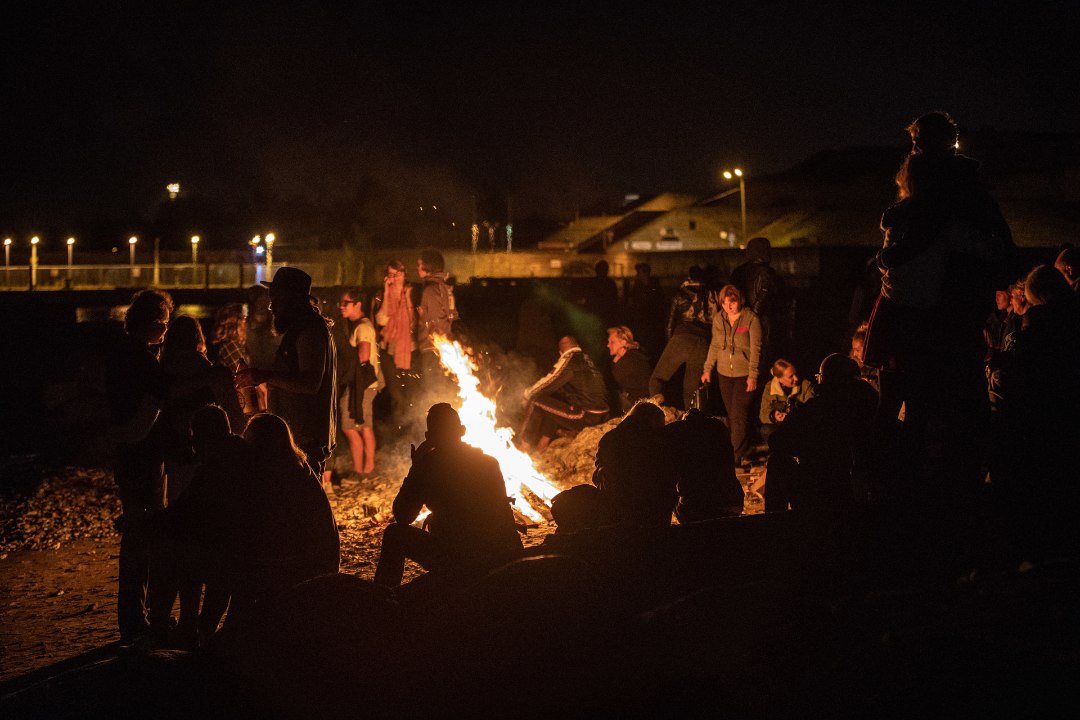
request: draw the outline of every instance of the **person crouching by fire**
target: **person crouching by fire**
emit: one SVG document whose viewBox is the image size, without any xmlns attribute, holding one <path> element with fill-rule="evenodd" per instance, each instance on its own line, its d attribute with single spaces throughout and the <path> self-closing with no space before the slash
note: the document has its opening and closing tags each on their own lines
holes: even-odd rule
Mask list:
<svg viewBox="0 0 1080 720">
<path fill-rule="evenodd" d="M 600 424 L 608 418 L 609 410 L 606 399 L 606 388 L 603 376 L 573 336 L 565 336 L 559 340 L 559 357 L 551 371 L 524 392 L 527 408 L 519 435 L 522 451 L 544 450 L 560 429 L 575 433 L 586 427 Z"/>
<path fill-rule="evenodd" d="M 522 546 L 498 461 L 462 440 L 465 430 L 456 411 L 448 403 L 437 403 L 428 410 L 426 440 L 412 451 L 412 465 L 393 504 L 394 521 L 384 532 L 380 555 L 374 578 L 376 584 L 396 589 L 401 583 L 406 558 L 411 558 L 429 571 L 449 570 L 477 577 L 521 556 Z M 425 505 L 431 512 L 422 529 L 412 525 Z"/>
</svg>

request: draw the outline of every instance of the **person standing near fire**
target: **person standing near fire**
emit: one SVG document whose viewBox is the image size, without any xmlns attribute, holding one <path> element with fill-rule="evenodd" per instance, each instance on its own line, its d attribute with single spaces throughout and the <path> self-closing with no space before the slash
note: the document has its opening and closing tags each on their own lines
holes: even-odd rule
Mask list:
<svg viewBox="0 0 1080 720">
<path fill-rule="evenodd" d="M 382 293 L 373 299 L 372 314 L 380 330 L 379 349 L 387 389 L 391 400 L 393 425 L 400 428 L 403 416 L 409 406 L 412 374 L 412 355 L 415 348 L 416 314 L 412 298 L 413 286 L 406 281 L 406 267 L 400 260 L 393 260 L 386 264 Z"/>
<path fill-rule="evenodd" d="M 311 277 L 300 269 L 286 266 L 277 270 L 271 282 L 263 282 L 269 289 L 274 330 L 282 336 L 272 370 L 249 368 L 237 374 L 238 388 L 267 383 L 269 411 L 287 421 L 297 444 L 303 452 L 317 477 L 322 477 L 324 466 L 336 443 L 337 414 L 336 365 L 336 352 L 327 321 L 310 301 Z"/>
<path fill-rule="evenodd" d="M 373 425 L 373 400 L 379 389 L 385 384 L 380 364 L 380 355 L 374 327 L 364 311 L 364 305 L 367 299 L 366 294 L 359 288 L 352 287 L 345 290 L 339 303 L 343 319 L 356 324 L 349 338 L 349 351 L 356 353 L 356 361 L 353 365 L 354 371 L 346 380 L 347 386 L 341 396 L 340 407 L 341 426 L 349 443 L 355 472 L 366 475 L 374 471 L 376 444 Z"/>
<path fill-rule="evenodd" d="M 429 393 L 449 393 L 452 386 L 442 368 L 434 343 L 434 335 L 451 336 L 454 322 L 458 319 L 453 291 L 448 282 L 448 274 L 445 269 L 445 261 L 441 253 L 432 249 L 421 251 L 417 264 L 421 285 L 419 291 L 419 299 L 416 303 L 417 313 L 417 331 L 416 342 L 419 353 L 419 369 L 424 386 Z"/>
</svg>

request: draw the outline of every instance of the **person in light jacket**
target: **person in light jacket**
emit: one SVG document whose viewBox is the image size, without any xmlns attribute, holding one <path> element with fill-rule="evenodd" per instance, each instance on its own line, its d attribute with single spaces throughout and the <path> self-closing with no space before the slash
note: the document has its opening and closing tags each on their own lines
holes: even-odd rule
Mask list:
<svg viewBox="0 0 1080 720">
<path fill-rule="evenodd" d="M 711 340 L 701 379 L 702 383 L 710 383 L 713 368 L 717 373 L 720 392 L 728 418 L 736 464 L 743 465 L 749 449 L 748 434 L 748 420 L 752 394 L 756 390 L 762 342 L 762 326 L 759 318 L 752 310 L 744 307 L 742 294 L 735 285 L 728 284 L 721 289 L 719 295 L 719 311 L 713 315 Z"/>
</svg>

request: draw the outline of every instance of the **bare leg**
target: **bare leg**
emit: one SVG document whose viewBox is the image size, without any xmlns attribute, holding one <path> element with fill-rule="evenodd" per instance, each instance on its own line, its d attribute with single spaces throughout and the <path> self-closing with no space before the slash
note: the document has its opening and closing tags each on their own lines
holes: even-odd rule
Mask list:
<svg viewBox="0 0 1080 720">
<path fill-rule="evenodd" d="M 354 471 L 358 473 L 365 472 L 364 467 L 364 444 L 359 430 L 355 428 L 344 430 L 348 442 L 353 463 Z"/>
<path fill-rule="evenodd" d="M 365 426 L 360 429 L 359 440 L 362 440 L 363 450 L 362 449 L 363 463 L 363 473 L 369 473 L 373 472 L 375 464 L 375 459 L 376 443 L 373 428 L 369 426 Z M 355 461 L 355 452 L 354 454 L 354 463 Z M 360 466 L 357 466 L 359 472 Z"/>
</svg>

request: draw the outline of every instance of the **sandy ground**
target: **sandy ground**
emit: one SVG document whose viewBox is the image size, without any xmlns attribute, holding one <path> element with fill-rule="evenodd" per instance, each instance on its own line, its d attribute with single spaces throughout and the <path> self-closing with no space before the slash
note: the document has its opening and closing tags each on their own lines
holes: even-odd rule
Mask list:
<svg viewBox="0 0 1080 720">
<path fill-rule="evenodd" d="M 32 464 L 16 469 L 25 477 L 9 485 L 0 512 L 0 683 L 22 678 L 38 670 L 47 677 L 51 666 L 113 644 L 119 639 L 115 621 L 119 537 L 112 528 L 112 520 L 120 513 L 110 472 L 101 468 L 43 467 Z M 369 580 L 373 576 L 380 548 L 382 531 L 390 517 L 390 506 L 409 465 L 407 447 L 381 450 L 376 474 L 361 481 L 345 481 L 331 497 L 341 536 L 341 570 Z M 538 468 L 562 488 L 589 481 L 597 441 L 614 423 L 584 430 L 577 438 L 557 440 L 537 461 Z M 526 546 L 537 546 L 556 528 L 549 522 L 532 523 L 524 539 Z M 761 467 L 739 477 L 748 486 L 761 482 Z M 421 568 L 411 562 L 406 566 L 405 582 L 422 573 Z M 762 510 L 750 501 L 746 509 L 748 515 Z"/>
</svg>

